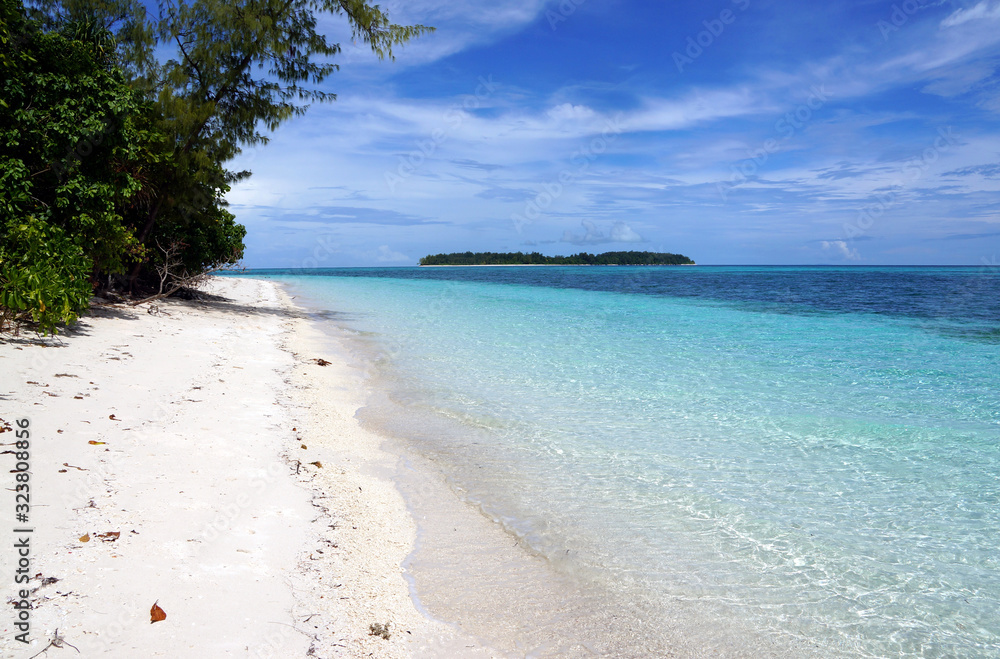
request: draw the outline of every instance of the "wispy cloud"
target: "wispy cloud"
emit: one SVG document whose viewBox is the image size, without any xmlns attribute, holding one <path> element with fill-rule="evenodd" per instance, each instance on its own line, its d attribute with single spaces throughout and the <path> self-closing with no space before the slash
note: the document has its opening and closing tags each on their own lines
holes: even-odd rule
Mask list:
<svg viewBox="0 0 1000 659">
<path fill-rule="evenodd" d="M 971 21 L 996 21 L 1000 20 L 1000 2 L 991 2 L 983 1 L 970 8 L 957 10 L 941 22 L 941 26 L 946 28 L 962 25 Z"/>
<path fill-rule="evenodd" d="M 411 262 L 413 259 L 397 251 L 392 250 L 388 245 L 380 245 L 375 254 L 375 260 L 381 263 L 388 263 Z"/>
<path fill-rule="evenodd" d="M 643 242 L 643 238 L 623 221 L 616 221 L 611 227 L 608 234 L 601 230 L 593 221 L 583 220 L 580 225 L 584 228 L 584 233 L 577 233 L 567 230 L 563 233 L 562 242 L 578 245 L 590 245 L 614 243 L 628 243 Z"/>
<path fill-rule="evenodd" d="M 824 250 L 828 250 L 845 259 L 854 261 L 862 259 L 857 249 L 850 247 L 844 240 L 835 240 L 833 241 L 822 241 L 821 246 Z"/>
<path fill-rule="evenodd" d="M 1000 179 L 1000 164 L 990 164 L 976 165 L 942 173 L 942 176 L 956 176 L 963 177 L 977 175 L 987 178 Z"/>
<path fill-rule="evenodd" d="M 436 31 L 397 48 L 397 62 L 400 67 L 413 68 L 429 64 L 477 46 L 488 44 L 534 21 L 544 9 L 547 0 L 496 0 L 487 4 L 462 0 L 416 0 L 410 1 L 392 0 L 381 4 L 393 21 L 402 24 L 422 24 L 437 27 Z M 346 66 L 368 65 L 377 72 L 379 62 L 366 46 L 353 42 L 348 27 L 340 17 L 323 18 L 320 27 L 330 38 L 341 43 L 344 48 L 342 59 Z"/>
</svg>

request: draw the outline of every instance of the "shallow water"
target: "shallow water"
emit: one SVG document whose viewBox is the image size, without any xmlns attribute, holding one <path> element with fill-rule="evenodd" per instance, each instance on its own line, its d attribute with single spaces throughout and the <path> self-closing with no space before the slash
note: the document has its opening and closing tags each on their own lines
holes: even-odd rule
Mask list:
<svg viewBox="0 0 1000 659">
<path fill-rule="evenodd" d="M 413 268 L 251 272 L 286 282 L 315 307 L 338 311 L 335 323 L 356 333 L 377 352 L 372 379 L 383 394 L 362 412 L 366 421 L 400 437 L 444 472 L 455 488 L 575 583 L 593 585 L 621 601 L 641 601 L 646 610 L 676 617 L 677 604 L 693 603 L 701 614 L 731 621 L 782 642 L 803 639 L 827 656 L 993 657 L 1000 653 L 1000 349 L 1000 272 L 995 268 L 697 268 Z"/>
</svg>

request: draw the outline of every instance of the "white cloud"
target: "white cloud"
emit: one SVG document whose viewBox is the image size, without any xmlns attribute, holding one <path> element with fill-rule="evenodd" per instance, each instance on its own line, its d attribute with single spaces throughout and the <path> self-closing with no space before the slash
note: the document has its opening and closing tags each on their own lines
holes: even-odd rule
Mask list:
<svg viewBox="0 0 1000 659">
<path fill-rule="evenodd" d="M 642 242 L 643 238 L 624 222 L 618 221 L 613 226 L 610 233 L 610 240 L 613 242 Z"/>
<path fill-rule="evenodd" d="M 548 116 L 557 121 L 564 120 L 587 119 L 592 117 L 596 114 L 591 108 L 581 105 L 574 105 L 570 103 L 564 103 L 550 109 L 547 113 Z"/>
<path fill-rule="evenodd" d="M 419 23 L 437 28 L 436 32 L 424 35 L 394 49 L 398 57 L 393 66 L 419 66 L 447 57 L 472 47 L 490 43 L 534 20 L 543 10 L 547 0 L 494 0 L 490 3 L 470 2 L 459 0 L 408 0 L 381 3 L 393 22 L 406 25 Z M 364 44 L 353 43 L 346 20 L 341 16 L 323 16 L 319 28 L 335 42 L 340 42 L 343 48 L 339 61 L 353 65 L 364 63 L 376 66 L 383 66 Z"/>
<path fill-rule="evenodd" d="M 648 98 L 641 110 L 623 115 L 619 122 L 625 131 L 655 131 L 684 129 L 706 121 L 777 111 L 780 106 L 763 101 L 747 89 L 742 88 L 701 91 L 697 90 L 681 98 Z"/>
<path fill-rule="evenodd" d="M 947 28 L 954 27 L 971 21 L 994 20 L 1000 19 L 1000 3 L 992 3 L 984 1 L 968 9 L 960 9 L 950 15 L 941 22 L 941 28 Z"/>
<path fill-rule="evenodd" d="M 950 97 L 962 94 L 974 88 L 981 82 L 990 78 L 993 74 L 995 66 L 991 61 L 979 61 L 969 64 L 946 68 L 940 72 L 940 76 L 930 82 L 923 88 L 923 92 L 945 97 Z"/>
<path fill-rule="evenodd" d="M 971 9 L 957 11 L 940 24 L 941 29 L 930 32 L 916 30 L 905 32 L 905 37 L 893 42 L 896 53 L 880 62 L 876 60 L 871 67 L 861 66 L 858 71 L 871 76 L 873 81 L 883 85 L 899 86 L 909 80 L 920 81 L 928 76 L 935 77 L 946 67 L 969 64 L 974 58 L 989 54 L 1000 42 L 1000 31 L 996 23 L 1000 16 L 1000 2 L 992 6 L 982 3 Z"/>
<path fill-rule="evenodd" d="M 834 241 L 821 241 L 821 247 L 825 250 L 833 250 L 835 254 L 837 254 L 848 260 L 860 260 L 861 256 L 857 250 L 848 246 L 845 240 L 836 240 Z"/>
<path fill-rule="evenodd" d="M 471 81 L 468 95 L 434 101 L 357 96 L 339 101 L 332 108 L 317 108 L 312 113 L 335 115 L 339 123 L 350 128 L 336 134 L 346 141 L 338 148 L 343 148 L 348 144 L 356 148 L 393 138 L 412 136 L 412 141 L 404 150 L 430 149 L 435 158 L 446 147 L 459 143 L 473 146 L 473 153 L 479 153 L 483 145 L 492 142 L 504 144 L 495 157 L 499 163 L 520 155 L 526 160 L 552 153 L 549 140 L 583 139 L 597 135 L 614 136 L 620 133 L 683 130 L 711 121 L 749 115 L 775 113 L 783 107 L 757 98 L 746 89 L 726 90 L 699 90 L 676 97 L 648 97 L 639 109 L 627 112 L 605 113 L 580 104 L 563 103 L 539 112 L 505 108 L 505 85 L 502 80 L 491 79 L 494 91 L 474 97 L 478 82 Z M 495 111 L 488 116 L 466 111 L 462 102 L 473 98 L 475 109 L 491 108 Z"/>
<path fill-rule="evenodd" d="M 585 233 L 579 234 L 566 229 L 561 241 L 577 245 L 600 244 L 619 242 L 642 242 L 643 238 L 623 221 L 616 221 L 612 227 L 609 234 L 605 234 L 595 223 L 589 220 L 583 220 L 580 225 L 585 229 Z"/>
<path fill-rule="evenodd" d="M 408 262 L 413 260 L 404 254 L 393 250 L 387 245 L 380 245 L 375 256 L 376 260 L 379 262 Z"/>
</svg>

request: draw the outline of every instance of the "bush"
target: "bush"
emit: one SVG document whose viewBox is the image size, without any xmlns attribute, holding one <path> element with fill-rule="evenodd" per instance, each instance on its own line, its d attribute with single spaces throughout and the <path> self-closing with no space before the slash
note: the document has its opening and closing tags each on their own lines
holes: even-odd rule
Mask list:
<svg viewBox="0 0 1000 659">
<path fill-rule="evenodd" d="M 94 263 L 84 254 L 84 250 L 61 229 L 31 217 L 23 222 L 7 229 L 4 246 L 0 251 L 0 303 L 4 308 L 0 318 L 0 331 L 7 325 L 29 319 L 37 324 L 42 332 L 54 332 L 57 324 L 75 321 L 79 312 L 87 306 L 92 287 L 87 277 Z"/>
</svg>

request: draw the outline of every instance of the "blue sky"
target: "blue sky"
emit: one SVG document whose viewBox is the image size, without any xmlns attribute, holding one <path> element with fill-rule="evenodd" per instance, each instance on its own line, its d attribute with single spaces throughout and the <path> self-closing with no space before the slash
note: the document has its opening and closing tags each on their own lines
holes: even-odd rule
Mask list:
<svg viewBox="0 0 1000 659">
<path fill-rule="evenodd" d="M 433 24 L 438 31 L 398 50 L 396 62 L 380 62 L 350 39 L 345 23 L 332 17 L 320 22 L 326 32 L 342 42 L 341 69 L 322 85 L 339 97 L 278 128 L 269 145 L 245 152 L 232 166 L 255 174 L 228 193 L 231 209 L 247 227 L 247 267 L 410 265 L 428 253 L 459 251 L 540 251 L 548 255 L 632 249 L 683 253 L 704 264 L 998 264 L 1000 252 L 1000 1 L 861 1 L 717 0 L 710 2 L 412 0 L 383 4 L 397 22 Z"/>
</svg>

